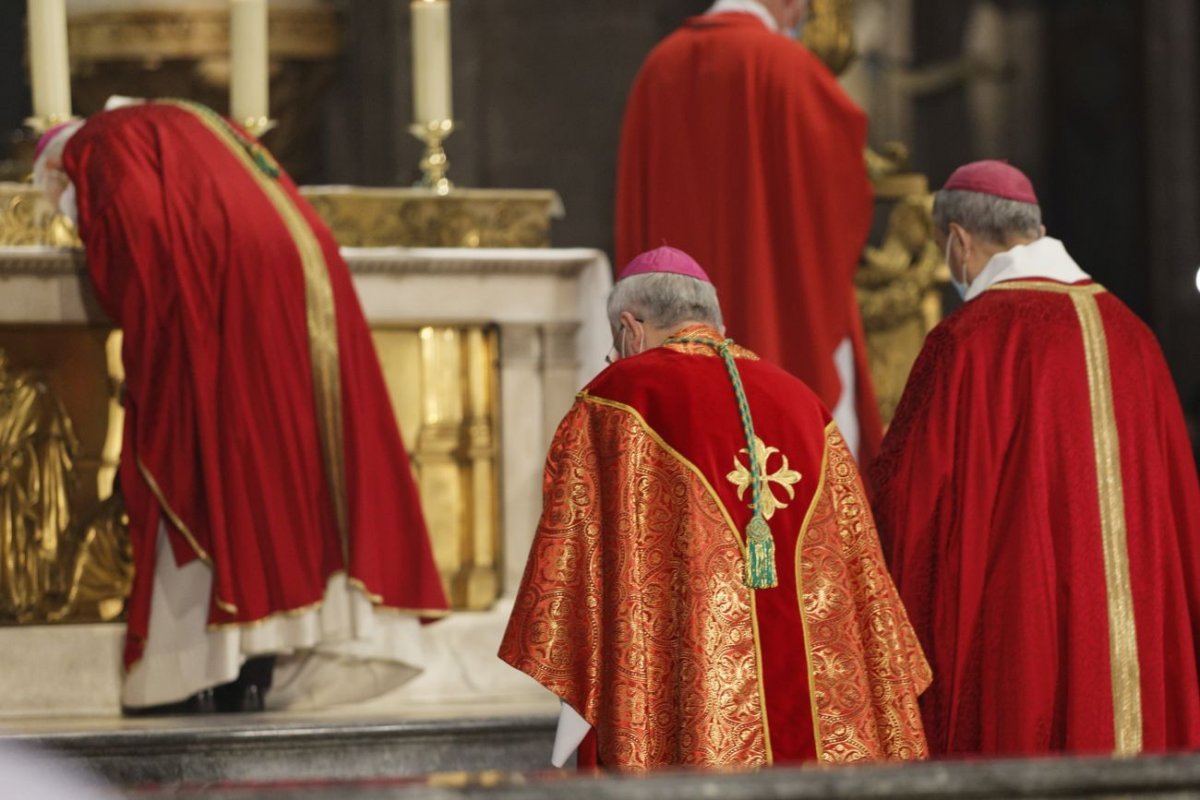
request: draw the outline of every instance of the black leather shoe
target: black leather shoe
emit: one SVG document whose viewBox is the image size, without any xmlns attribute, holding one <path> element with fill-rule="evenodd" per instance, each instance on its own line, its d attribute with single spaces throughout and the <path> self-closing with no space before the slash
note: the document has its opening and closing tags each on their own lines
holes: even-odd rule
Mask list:
<svg viewBox="0 0 1200 800">
<path fill-rule="evenodd" d="M 171 716 L 215 713 L 217 709 L 214 690 L 210 688 L 201 691 L 179 702 L 142 707 L 122 707 L 122 715 L 129 717 Z"/>
<path fill-rule="evenodd" d="M 216 711 L 231 713 L 248 712 L 260 712 L 264 710 L 265 696 L 270 687 L 275 659 L 274 655 L 248 659 L 239 671 L 239 676 L 235 681 L 216 687 L 215 692 Z"/>
</svg>

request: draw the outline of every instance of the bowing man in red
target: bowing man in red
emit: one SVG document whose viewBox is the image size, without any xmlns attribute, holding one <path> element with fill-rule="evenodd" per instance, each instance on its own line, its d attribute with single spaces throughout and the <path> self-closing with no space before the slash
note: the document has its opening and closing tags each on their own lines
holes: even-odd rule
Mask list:
<svg viewBox="0 0 1200 800">
<path fill-rule="evenodd" d="M 1113 753 L 1123 755 L 1200 747 L 1200 491 L 1176 391 L 1153 335 L 1119 300 L 1085 274 L 1057 240 L 1045 236 L 1035 192 L 1025 175 L 1003 162 L 987 161 L 960 167 L 937 196 L 933 215 L 951 273 L 967 302 L 928 335 L 871 476 L 876 517 L 894 578 L 933 667 L 934 683 L 921 702 L 933 754 Z"/>
<path fill-rule="evenodd" d="M 701 267 L 680 250 L 664 247 L 639 256 L 624 270 L 607 303 L 618 359 L 583 390 L 555 434 L 546 465 L 543 513 L 499 655 L 537 680 L 564 701 L 553 761 L 560 765 L 581 742 L 579 762 L 640 771 L 669 765 L 746 766 L 819 760 L 826 763 L 923 758 L 926 751 L 916 699 L 928 682 L 928 669 L 886 571 L 861 482 L 842 435 L 818 397 L 796 378 L 725 338 L 716 292 Z"/>
<path fill-rule="evenodd" d="M 807 15 L 807 0 L 718 0 L 707 13 L 690 19 L 649 54 L 628 97 L 619 156 L 615 239 L 618 264 L 665 242 L 690 252 L 706 266 L 720 295 L 728 323 L 747 347 L 805 381 L 832 412 L 852 452 L 865 463 L 878 450 L 882 429 L 868 368 L 862 324 L 852 280 L 873 219 L 872 191 L 864 164 L 867 121 L 820 59 L 785 33 Z"/>
<path fill-rule="evenodd" d="M 45 136 L 36 164 L 37 181 L 76 221 L 86 249 L 87 268 L 102 308 L 124 331 L 126 426 L 118 481 L 128 510 L 136 571 L 128 609 L 123 704 L 131 710 L 189 701 L 191 711 L 211 708 L 213 686 L 246 690 L 216 703 L 231 710 L 259 708 L 270 675 L 242 687 L 235 681 L 245 660 L 279 653 L 270 704 L 300 707 L 354 699 L 391 688 L 422 664 L 417 620 L 447 610 L 414 483 L 369 333 L 345 263 L 328 229 L 267 152 L 250 135 L 205 107 L 187 102 L 153 102 L 103 112 Z M 338 679 L 325 667 L 347 663 L 364 667 Z"/>
</svg>

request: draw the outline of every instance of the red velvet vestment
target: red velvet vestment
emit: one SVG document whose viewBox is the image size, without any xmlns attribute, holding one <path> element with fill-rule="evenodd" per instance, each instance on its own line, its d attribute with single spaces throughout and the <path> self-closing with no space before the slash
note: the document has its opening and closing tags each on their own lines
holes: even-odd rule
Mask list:
<svg viewBox="0 0 1200 800">
<path fill-rule="evenodd" d="M 269 175 L 273 162 L 249 136 L 201 106 L 164 101 L 95 114 L 68 142 L 63 166 L 77 188 L 80 226 L 90 276 L 104 311 L 123 329 L 127 416 L 119 479 L 128 509 L 137 572 L 128 611 L 126 667 L 140 658 L 147 633 L 157 530 L 164 515 L 179 564 L 201 557 L 214 570 L 209 625 L 246 624 L 321 604 L 330 575 L 342 570 L 378 607 L 438 616 L 448 607 L 431 552 L 416 489 L 366 323 L 345 264 L 329 231 L 285 174 Z"/>
<path fill-rule="evenodd" d="M 768 30 L 757 17 L 742 12 L 693 17 L 651 52 L 637 78 L 627 102 L 619 159 L 616 212 L 616 260 L 623 265 L 638 253 L 666 243 L 687 251 L 706 269 L 718 291 L 729 336 L 808 383 L 828 408 L 835 408 L 843 392 L 833 353 L 849 337 L 855 349 L 856 411 L 862 436 L 858 454 L 864 463 L 878 450 L 882 429 L 870 378 L 853 278 L 873 217 L 872 192 L 863 162 L 867 121 L 820 60 L 798 43 Z"/>
<path fill-rule="evenodd" d="M 886 571 L 857 469 L 825 407 L 798 379 L 740 349 L 738 362 L 759 440 L 780 585 L 752 591 L 744 584 L 744 530 L 750 518 L 747 446 L 725 363 L 703 345 L 670 344 L 615 363 L 584 389 L 556 433 L 545 470 L 543 514 L 500 653 L 502 659 L 536 679 L 574 708 L 594 728 L 601 764 L 636 770 L 668 765 L 758 765 L 819 759 L 828 762 L 921 758 L 926 753 L 916 698 L 928 682 L 928 669 Z M 680 334 L 715 337 L 717 332 L 702 328 Z"/>
<path fill-rule="evenodd" d="M 1152 334 L 1121 302 L 1092 282 L 1011 281 L 996 284 L 952 315 L 928 336 L 871 475 L 874 510 L 894 578 L 933 668 L 934 682 L 921 701 L 932 754 L 1134 753 L 1193 748 L 1200 744 L 1200 493 L 1175 388 Z"/>
</svg>

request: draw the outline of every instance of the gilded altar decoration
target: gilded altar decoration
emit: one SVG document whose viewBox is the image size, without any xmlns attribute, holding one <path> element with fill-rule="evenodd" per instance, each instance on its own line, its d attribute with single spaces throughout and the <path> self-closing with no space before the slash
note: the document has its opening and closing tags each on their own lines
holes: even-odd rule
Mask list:
<svg viewBox="0 0 1200 800">
<path fill-rule="evenodd" d="M 330 227 L 337 241 L 343 246 L 360 247 L 408 246 L 413 247 L 515 247 L 538 248 L 550 246 L 551 221 L 563 215 L 561 201 L 556 193 L 548 190 L 513 190 L 457 189 L 446 196 L 427 189 L 344 187 L 305 187 L 301 191 Z"/>
<path fill-rule="evenodd" d="M 76 466 L 79 443 L 65 407 L 48 385 L 32 372 L 11 369 L 6 351 L 0 349 L 0 582 L 0 621 L 20 623 L 112 619 L 121 615 L 132 577 L 132 561 L 121 520 L 120 500 L 114 497 L 91 517 L 81 520 L 72 516 L 78 505 Z"/>
<path fill-rule="evenodd" d="M 803 43 L 826 64 L 835 75 L 840 75 L 850 66 L 857 54 L 854 37 L 854 0 L 810 0 L 810 15 L 803 33 Z"/>
<path fill-rule="evenodd" d="M 754 460 L 763 468 L 762 485 L 763 492 L 761 500 L 763 517 L 769 521 L 778 509 L 787 508 L 788 504 L 781 501 L 772 488 L 772 484 L 778 484 L 786 493 L 789 500 L 794 499 L 795 491 L 792 487 L 802 479 L 801 473 L 789 468 L 788 458 L 776 448 L 767 446 L 757 435 L 754 440 L 755 451 Z M 744 499 L 744 494 L 750 487 L 752 478 L 750 469 L 736 455 L 734 459 L 735 469 L 727 474 L 726 478 L 737 487 L 737 495 L 740 500 Z M 774 472 L 770 471 L 769 459 L 776 454 L 780 456 L 782 463 Z M 743 448 L 738 454 L 750 455 L 747 448 Z"/>
<path fill-rule="evenodd" d="M 823 480 L 797 550 L 797 574 L 809 641 L 811 686 L 820 746 L 819 759 L 827 764 L 869 760 L 926 758 L 928 754 L 917 698 L 931 682 L 932 674 L 887 571 L 862 483 L 841 434 L 832 423 L 827 432 Z M 847 592 L 847 576 L 852 576 L 855 591 Z"/>
<path fill-rule="evenodd" d="M 883 422 L 890 422 L 903 391 L 908 375 L 927 334 L 942 318 L 941 288 L 948 281 L 948 273 L 933 236 L 932 199 L 925 176 L 907 170 L 907 150 L 900 145 L 892 145 L 882 153 L 868 151 L 867 162 L 881 208 L 887 209 L 888 219 L 882 242 L 865 247 L 855 277 L 856 291 L 866 335 L 869 363 Z"/>
<path fill-rule="evenodd" d="M 484 609 L 490 607 L 501 593 L 499 474 L 498 339 L 495 328 L 480 326 L 430 326 L 410 328 L 374 326 L 372 334 L 392 403 L 410 454 L 436 562 L 454 609 Z"/>
<path fill-rule="evenodd" d="M 57 213 L 38 191 L 28 184 L 0 183 L 0 246 L 19 245 L 79 246 L 78 236 L 71 221 L 63 215 Z"/>
<path fill-rule="evenodd" d="M 561 199 L 550 190 L 505 190 L 459 189 L 444 197 L 423 189 L 346 187 L 305 187 L 300 190 L 331 229 L 339 245 L 350 247 L 442 247 L 543 248 L 551 245 L 551 222 L 563 215 Z M 81 246 L 76 231 L 69 220 L 56 212 L 29 183 L 0 183 L 0 245 Z"/>
</svg>

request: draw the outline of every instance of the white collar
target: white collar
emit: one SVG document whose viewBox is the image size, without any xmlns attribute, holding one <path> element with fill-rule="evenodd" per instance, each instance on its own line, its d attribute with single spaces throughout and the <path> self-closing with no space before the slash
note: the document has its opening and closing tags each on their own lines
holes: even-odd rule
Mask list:
<svg viewBox="0 0 1200 800">
<path fill-rule="evenodd" d="M 778 33 L 780 29 L 778 23 L 772 14 L 757 0 L 717 0 L 705 14 L 716 14 L 734 12 L 747 13 L 757 16 L 770 31 Z"/>
<path fill-rule="evenodd" d="M 1023 279 L 1047 279 L 1066 284 L 1070 284 L 1089 279 L 1089 275 L 1082 270 L 1066 251 L 1061 241 L 1044 235 L 1031 243 L 1014 247 L 1007 251 L 996 254 L 989 260 L 980 274 L 971 282 L 965 297 L 968 302 L 981 294 L 994 284 L 1004 281 Z"/>
</svg>

